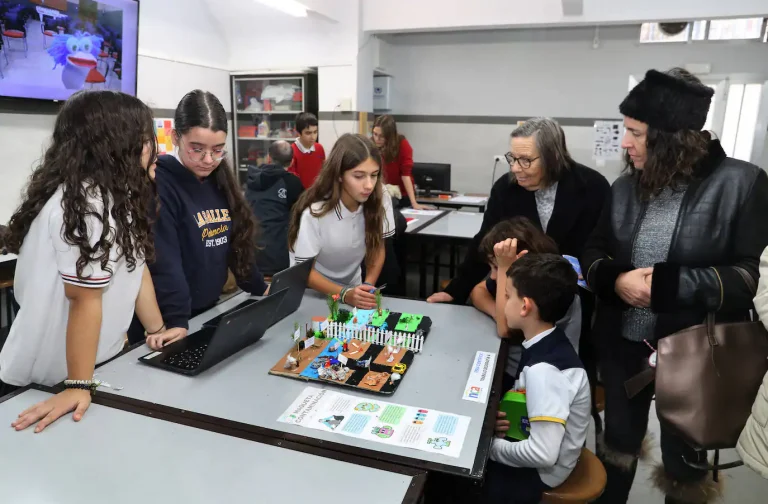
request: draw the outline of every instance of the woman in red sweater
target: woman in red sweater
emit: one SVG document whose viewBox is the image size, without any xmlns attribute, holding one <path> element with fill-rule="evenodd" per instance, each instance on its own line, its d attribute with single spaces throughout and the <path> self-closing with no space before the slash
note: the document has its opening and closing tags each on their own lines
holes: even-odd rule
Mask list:
<svg viewBox="0 0 768 504">
<path fill-rule="evenodd" d="M 403 206 L 410 206 L 415 209 L 426 209 L 431 207 L 417 203 L 412 176 L 413 160 L 413 150 L 409 142 L 403 135 L 399 135 L 394 117 L 390 115 L 384 115 L 376 118 L 373 130 L 373 141 L 381 151 L 384 162 L 385 183 L 399 186 L 402 197 Z"/>
</svg>

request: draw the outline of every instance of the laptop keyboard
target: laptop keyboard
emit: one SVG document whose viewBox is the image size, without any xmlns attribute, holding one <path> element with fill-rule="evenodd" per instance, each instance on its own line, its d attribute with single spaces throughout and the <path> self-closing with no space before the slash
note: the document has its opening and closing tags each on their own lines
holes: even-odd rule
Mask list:
<svg viewBox="0 0 768 504">
<path fill-rule="evenodd" d="M 188 348 L 178 353 L 170 355 L 164 358 L 162 362 L 167 365 L 178 369 L 191 371 L 197 368 L 201 365 L 204 354 L 208 346 L 208 342 L 193 348 Z"/>
</svg>

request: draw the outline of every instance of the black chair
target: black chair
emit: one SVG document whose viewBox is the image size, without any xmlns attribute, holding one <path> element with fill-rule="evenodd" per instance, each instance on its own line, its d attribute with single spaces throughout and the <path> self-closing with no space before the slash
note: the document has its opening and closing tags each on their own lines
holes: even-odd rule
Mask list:
<svg viewBox="0 0 768 504">
<path fill-rule="evenodd" d="M 24 46 L 25 58 L 28 52 L 27 33 L 26 24 L 24 20 L 23 21 L 19 15 L 13 19 L 7 17 L 4 21 L 4 26 L 2 34 L 5 40 L 9 50 L 10 48 L 10 41 L 21 41 Z"/>
</svg>

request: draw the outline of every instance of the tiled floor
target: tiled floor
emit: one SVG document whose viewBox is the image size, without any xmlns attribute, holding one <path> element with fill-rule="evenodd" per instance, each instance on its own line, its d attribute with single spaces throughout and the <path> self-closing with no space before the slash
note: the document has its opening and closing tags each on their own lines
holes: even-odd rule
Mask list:
<svg viewBox="0 0 768 504">
<path fill-rule="evenodd" d="M 728 470 L 720 473 L 724 487 L 724 497 L 720 502 L 727 504 L 764 504 L 768 502 L 768 480 L 764 479 L 747 467 L 743 466 Z M 651 471 L 651 466 L 643 463 L 639 468 L 632 491 L 630 495 L 629 504 L 640 504 L 663 503 L 662 495 L 653 487 L 648 479 Z M 650 415 L 649 430 L 657 441 L 659 439 L 659 423 L 653 406 Z M 721 463 L 738 460 L 738 455 L 733 449 L 721 452 Z M 662 456 L 656 440 L 652 454 L 653 460 L 660 461 Z"/>
</svg>

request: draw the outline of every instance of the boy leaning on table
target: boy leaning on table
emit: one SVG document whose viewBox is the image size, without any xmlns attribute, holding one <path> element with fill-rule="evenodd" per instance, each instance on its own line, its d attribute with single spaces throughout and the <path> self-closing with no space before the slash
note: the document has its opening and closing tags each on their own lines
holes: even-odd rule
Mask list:
<svg viewBox="0 0 768 504">
<path fill-rule="evenodd" d="M 528 439 L 516 442 L 504 437 L 511 425 L 504 412 L 497 413 L 496 436 L 492 443 L 489 465 L 483 490 L 484 502 L 491 503 L 520 504 L 539 503 L 543 492 L 559 485 L 565 481 L 575 466 L 585 441 L 591 412 L 590 390 L 586 373 L 576 352 L 563 331 L 555 326 L 556 321 L 562 319 L 572 302 L 577 291 L 577 274 L 567 260 L 556 254 L 528 254 L 516 260 L 507 272 L 505 313 L 510 329 L 519 329 L 524 333 L 523 351 L 517 374 L 514 390 L 525 390 L 528 420 L 531 426 Z"/>
</svg>

